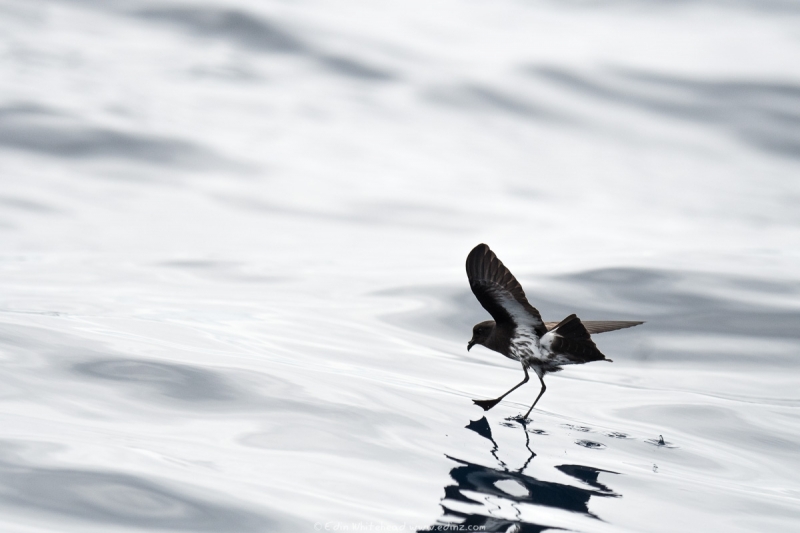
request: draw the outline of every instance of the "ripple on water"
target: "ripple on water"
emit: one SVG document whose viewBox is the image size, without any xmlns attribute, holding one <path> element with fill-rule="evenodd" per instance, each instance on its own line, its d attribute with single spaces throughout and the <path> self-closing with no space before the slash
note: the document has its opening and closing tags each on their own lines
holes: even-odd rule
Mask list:
<svg viewBox="0 0 800 533">
<path fill-rule="evenodd" d="M 604 435 L 614 438 L 619 439 L 626 439 L 630 438 L 628 434 L 623 433 L 619 432 L 608 432 Z"/>
<path fill-rule="evenodd" d="M 571 424 L 563 424 L 563 427 L 565 427 L 571 430 L 582 432 L 587 432 L 591 431 L 591 427 L 573 425 Z"/>
<path fill-rule="evenodd" d="M 581 446 L 592 449 L 605 449 L 606 447 L 604 444 L 593 441 L 587 440 L 578 440 L 574 442 Z"/>
<path fill-rule="evenodd" d="M 229 402 L 239 399 L 240 393 L 219 374 L 213 371 L 183 364 L 125 358 L 88 361 L 73 365 L 72 369 L 75 373 L 96 379 L 121 382 L 136 386 L 146 386 L 155 389 L 163 396 L 185 401 Z"/>
<path fill-rule="evenodd" d="M 56 516 L 113 527 L 131 527 L 147 529 L 219 532 L 227 531 L 258 532 L 271 529 L 279 525 L 272 517 L 183 493 L 179 489 L 160 484 L 157 480 L 120 472 L 41 467 L 0 460 L 0 502 L 5 507 L 34 510 L 45 515 Z"/>
</svg>

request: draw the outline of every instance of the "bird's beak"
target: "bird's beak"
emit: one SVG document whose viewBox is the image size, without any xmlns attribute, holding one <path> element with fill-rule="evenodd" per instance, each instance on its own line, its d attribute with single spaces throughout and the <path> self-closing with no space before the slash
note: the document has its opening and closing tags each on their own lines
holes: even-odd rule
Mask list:
<svg viewBox="0 0 800 533">
<path fill-rule="evenodd" d="M 468 342 L 467 349 L 468 351 L 474 346 L 475 342 L 475 341 L 470 340 L 472 341 Z"/>
</svg>

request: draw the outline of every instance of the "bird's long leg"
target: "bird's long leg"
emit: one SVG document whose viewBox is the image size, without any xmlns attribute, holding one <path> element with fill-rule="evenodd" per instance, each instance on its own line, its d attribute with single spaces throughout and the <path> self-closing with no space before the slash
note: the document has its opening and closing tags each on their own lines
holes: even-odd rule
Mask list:
<svg viewBox="0 0 800 533">
<path fill-rule="evenodd" d="M 525 375 L 524 379 L 518 384 L 505 393 L 499 397 L 493 400 L 472 400 L 475 404 L 481 407 L 486 411 L 490 410 L 493 407 L 509 394 L 524 384 L 529 380 L 529 376 L 528 371 L 523 363 L 523 368 Z"/>
<path fill-rule="evenodd" d="M 543 380 L 543 376 L 539 374 L 538 378 L 539 377 L 541 385 L 541 389 L 539 394 L 528 411 L 524 416 L 526 420 L 534 407 L 546 390 L 546 386 Z"/>
</svg>

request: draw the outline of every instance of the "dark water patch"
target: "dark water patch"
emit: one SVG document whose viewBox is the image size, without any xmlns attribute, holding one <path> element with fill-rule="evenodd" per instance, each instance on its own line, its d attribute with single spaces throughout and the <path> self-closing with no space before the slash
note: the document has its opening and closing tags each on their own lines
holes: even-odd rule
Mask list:
<svg viewBox="0 0 800 533">
<path fill-rule="evenodd" d="M 200 38 L 221 40 L 229 44 L 252 52 L 286 54 L 302 56 L 313 60 L 327 70 L 339 75 L 365 81 L 386 81 L 394 79 L 395 75 L 388 70 L 369 65 L 354 58 L 331 53 L 321 50 L 279 24 L 262 16 L 238 9 L 206 6 L 194 6 L 190 8 L 175 6 L 153 7 L 132 11 L 133 15 L 144 20 L 169 24 Z"/>
<path fill-rule="evenodd" d="M 459 86 L 430 89 L 424 95 L 425 99 L 434 103 L 462 109 L 475 109 L 502 113 L 534 120 L 541 120 L 553 122 L 574 122 L 566 115 L 535 103 L 529 99 L 524 99 L 487 86 L 467 83 Z"/>
<path fill-rule="evenodd" d="M 580 446 L 591 449 L 604 449 L 607 447 L 603 444 L 598 442 L 587 440 L 576 440 L 575 443 Z"/>
<path fill-rule="evenodd" d="M 604 435 L 617 439 L 626 439 L 631 438 L 627 434 L 619 432 L 608 432 Z"/>
<path fill-rule="evenodd" d="M 93 526 L 116 527 L 132 527 L 153 530 L 225 532 L 231 531 L 256 532 L 271 530 L 278 525 L 278 521 L 271 517 L 241 508 L 222 504 L 183 493 L 180 489 L 168 486 L 153 479 L 120 472 L 30 466 L 0 461 L 0 504 L 5 508 L 84 522 Z"/>
<path fill-rule="evenodd" d="M 134 12 L 135 16 L 147 20 L 172 24 L 201 37 L 223 39 L 228 42 L 249 50 L 291 54 L 308 53 L 310 49 L 302 40 L 270 21 L 236 9 L 199 6 L 187 7 L 167 6 L 142 9 Z"/>
<path fill-rule="evenodd" d="M 773 154 L 800 159 L 800 130 L 796 127 L 800 120 L 800 85 L 782 81 L 716 80 L 689 78 L 628 69 L 614 69 L 603 75 L 579 73 L 556 67 L 534 67 L 528 71 L 534 75 L 573 91 L 620 105 L 624 105 L 716 128 L 750 146 Z"/>
<path fill-rule="evenodd" d="M 219 374 L 208 370 L 181 364 L 135 359 L 109 359 L 75 364 L 71 369 L 76 374 L 97 379 L 121 382 L 137 386 L 145 386 L 153 389 L 163 396 L 189 402 L 231 402 L 243 399 L 242 395 Z"/>
<path fill-rule="evenodd" d="M 800 99 L 800 85 L 784 81 L 721 80 L 695 79 L 676 76 L 670 76 L 659 73 L 629 69 L 615 69 L 612 71 L 621 76 L 655 84 L 673 86 L 691 91 L 704 93 L 711 97 L 725 99 L 732 96 L 748 100 L 759 101 L 766 106 L 776 103 L 782 103 L 782 99 L 788 99 L 787 103 L 793 103 Z"/>
<path fill-rule="evenodd" d="M 0 205 L 7 207 L 29 212 L 43 214 L 58 214 L 63 212 L 56 208 L 47 205 L 41 202 L 14 196 L 0 195 Z"/>
<path fill-rule="evenodd" d="M 51 116 L 64 116 L 64 114 L 54 109 L 32 102 L 27 102 L 22 101 L 18 102 L 11 102 L 0 106 L 0 120 L 17 116 L 34 115 Z"/>
<path fill-rule="evenodd" d="M 66 159 L 93 159 L 97 158 L 130 160 L 159 165 L 183 166 L 193 168 L 209 166 L 238 166 L 215 154 L 211 150 L 190 141 L 157 135 L 129 132 L 85 124 L 53 114 L 48 115 L 40 112 L 28 113 L 15 108 L 14 113 L 3 115 L 0 110 L 0 147 L 28 151 Z"/>
<path fill-rule="evenodd" d="M 532 434 L 541 435 L 548 435 L 548 434 L 545 430 L 539 429 L 526 429 L 527 432 Z"/>
<path fill-rule="evenodd" d="M 316 56 L 321 65 L 332 71 L 341 75 L 366 81 L 388 81 L 394 79 L 395 75 L 386 70 L 378 68 L 344 56 L 322 53 Z"/>
</svg>

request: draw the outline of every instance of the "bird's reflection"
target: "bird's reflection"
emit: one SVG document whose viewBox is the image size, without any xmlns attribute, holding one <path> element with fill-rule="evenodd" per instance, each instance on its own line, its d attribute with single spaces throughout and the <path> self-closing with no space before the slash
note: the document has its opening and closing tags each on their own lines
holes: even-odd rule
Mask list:
<svg viewBox="0 0 800 533">
<path fill-rule="evenodd" d="M 540 480 L 524 473 L 525 470 L 536 455 L 530 446 L 530 437 L 524 420 L 515 420 L 525 434 L 526 448 L 531 453 L 519 469 L 513 469 L 498 457 L 499 448 L 493 437 L 490 425 L 485 417 L 471 422 L 465 427 L 492 442 L 491 454 L 499 466 L 491 467 L 477 464 L 454 457 L 446 456 L 457 464 L 449 473 L 455 483 L 445 487 L 445 494 L 442 500 L 443 518 L 430 529 L 443 531 L 457 523 L 464 530 L 511 533 L 536 533 L 547 530 L 556 530 L 562 528 L 536 524 L 522 518 L 520 506 L 524 504 L 562 509 L 598 519 L 588 508 L 590 497 L 620 497 L 613 490 L 598 482 L 598 476 L 601 472 L 616 473 L 587 466 L 571 464 L 558 465 L 556 469 L 590 487 L 586 488 L 554 482 Z"/>
</svg>

